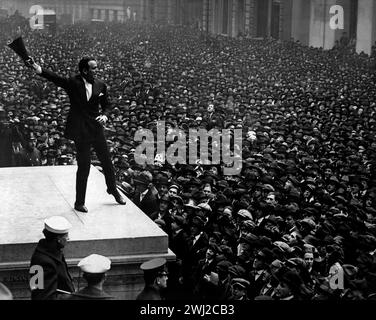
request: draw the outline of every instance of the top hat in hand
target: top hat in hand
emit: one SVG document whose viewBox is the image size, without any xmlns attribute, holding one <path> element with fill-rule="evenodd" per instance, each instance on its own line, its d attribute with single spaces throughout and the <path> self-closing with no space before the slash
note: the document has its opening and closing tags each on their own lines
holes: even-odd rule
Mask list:
<svg viewBox="0 0 376 320">
<path fill-rule="evenodd" d="M 9 47 L 19 55 L 24 62 L 27 67 L 32 67 L 32 60 L 28 53 L 26 48 L 25 47 L 22 37 L 21 36 L 17 38 L 12 42 L 8 44 Z"/>
</svg>

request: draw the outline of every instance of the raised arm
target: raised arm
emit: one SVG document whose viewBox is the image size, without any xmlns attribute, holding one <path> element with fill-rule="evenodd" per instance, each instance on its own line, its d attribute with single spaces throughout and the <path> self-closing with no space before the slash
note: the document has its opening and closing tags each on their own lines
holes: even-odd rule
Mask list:
<svg viewBox="0 0 376 320">
<path fill-rule="evenodd" d="M 65 89 L 69 88 L 68 87 L 69 80 L 66 78 L 60 76 L 49 70 L 41 69 L 43 68 L 39 65 L 31 58 L 30 66 L 36 73 L 37 74 L 43 77 L 52 82 L 59 87 L 61 87 Z"/>
</svg>

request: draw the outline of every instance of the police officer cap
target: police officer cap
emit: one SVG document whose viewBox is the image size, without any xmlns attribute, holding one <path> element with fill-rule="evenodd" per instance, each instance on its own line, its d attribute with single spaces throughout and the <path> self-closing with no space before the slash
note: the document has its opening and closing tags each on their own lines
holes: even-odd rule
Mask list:
<svg viewBox="0 0 376 320">
<path fill-rule="evenodd" d="M 78 263 L 78 268 L 79 266 L 81 270 L 86 273 L 98 274 L 107 272 L 111 267 L 111 260 L 104 256 L 96 254 L 92 254 L 84 258 Z"/>
<path fill-rule="evenodd" d="M 64 234 L 69 232 L 69 230 L 72 226 L 69 221 L 65 218 L 61 216 L 53 216 L 48 218 L 44 220 L 45 228 L 45 229 L 53 233 L 58 234 Z"/>
<path fill-rule="evenodd" d="M 144 272 L 158 272 L 163 270 L 166 263 L 167 262 L 165 258 L 157 258 L 150 260 L 143 263 L 140 267 Z"/>
</svg>

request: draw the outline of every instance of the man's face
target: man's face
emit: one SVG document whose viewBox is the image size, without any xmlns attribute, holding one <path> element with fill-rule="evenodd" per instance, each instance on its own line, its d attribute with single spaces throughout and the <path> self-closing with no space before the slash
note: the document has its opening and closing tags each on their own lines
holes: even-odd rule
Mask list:
<svg viewBox="0 0 376 320">
<path fill-rule="evenodd" d="M 166 211 L 168 208 L 168 202 L 164 201 L 161 201 L 160 204 L 160 211 Z"/>
<path fill-rule="evenodd" d="M 269 193 L 266 198 L 266 200 L 265 200 L 268 205 L 275 206 L 277 203 L 275 197 L 275 195 L 271 193 Z"/>
<path fill-rule="evenodd" d="M 83 71 L 85 79 L 89 82 L 94 82 L 95 76 L 97 72 L 97 64 L 95 60 L 92 60 L 88 62 L 88 69 L 84 69 Z"/>
<path fill-rule="evenodd" d="M 66 234 L 62 235 L 63 236 L 58 237 L 57 242 L 59 247 L 62 249 L 64 248 L 69 240 L 69 236 L 67 232 Z"/>
<path fill-rule="evenodd" d="M 211 188 L 209 187 L 205 187 L 203 191 L 206 197 L 209 197 L 211 193 Z"/>
<path fill-rule="evenodd" d="M 170 188 L 168 192 L 170 197 L 176 196 L 178 194 L 178 190 L 175 188 Z"/>
<path fill-rule="evenodd" d="M 167 288 L 167 284 L 168 276 L 167 272 L 162 272 L 160 276 L 157 277 L 157 283 L 160 288 Z"/>
<path fill-rule="evenodd" d="M 214 253 L 209 247 L 206 252 L 206 259 L 209 260 L 213 259 L 214 257 Z"/>
<path fill-rule="evenodd" d="M 33 139 L 29 141 L 28 144 L 31 149 L 35 148 L 36 146 L 36 141 L 37 143 L 36 139 Z"/>
<path fill-rule="evenodd" d="M 262 260 L 256 255 L 256 256 L 253 262 L 253 268 L 256 270 L 262 270 L 264 266 L 264 264 Z"/>
<path fill-rule="evenodd" d="M 276 295 L 278 298 L 282 298 L 287 297 L 292 294 L 290 289 L 285 283 L 281 282 L 280 282 L 277 287 L 276 290 Z"/>
<path fill-rule="evenodd" d="M 332 174 L 332 170 L 330 168 L 326 168 L 324 173 L 326 178 L 329 178 Z"/>
<path fill-rule="evenodd" d="M 294 220 L 292 216 L 287 216 L 286 219 L 286 225 L 290 228 L 292 228 L 294 225 Z"/>
<path fill-rule="evenodd" d="M 354 193 L 358 193 L 360 190 L 359 186 L 357 184 L 353 184 L 351 187 L 351 192 Z"/>
<path fill-rule="evenodd" d="M 311 269 L 313 264 L 314 258 L 312 253 L 305 253 L 304 258 L 305 261 L 308 269 Z"/>
<path fill-rule="evenodd" d="M 160 185 L 158 188 L 159 195 L 162 196 L 168 193 L 168 189 L 167 185 Z"/>
<path fill-rule="evenodd" d="M 192 193 L 192 194 L 198 191 L 199 189 L 197 185 L 190 185 L 189 188 L 190 193 Z"/>
<path fill-rule="evenodd" d="M 142 184 L 140 183 L 136 185 L 136 190 L 141 193 L 145 192 L 148 188 L 148 185 L 146 184 Z"/>
<path fill-rule="evenodd" d="M 244 296 L 246 295 L 246 290 L 242 287 L 238 285 L 234 285 L 232 288 L 233 295 L 235 299 L 239 299 Z"/>
</svg>

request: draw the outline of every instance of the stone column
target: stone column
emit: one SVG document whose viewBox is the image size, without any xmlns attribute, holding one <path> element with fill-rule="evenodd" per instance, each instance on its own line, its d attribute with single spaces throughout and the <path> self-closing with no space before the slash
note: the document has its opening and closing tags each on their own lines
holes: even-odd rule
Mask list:
<svg viewBox="0 0 376 320">
<path fill-rule="evenodd" d="M 292 36 L 292 9 L 293 1 L 291 0 L 287 0 L 283 2 L 281 2 L 281 14 L 280 21 L 281 29 L 280 38 L 284 40 L 290 40 Z"/>
<path fill-rule="evenodd" d="M 172 1 L 174 0 L 168 0 L 167 9 L 167 20 L 169 24 L 172 23 L 173 19 L 173 6 Z"/>
<path fill-rule="evenodd" d="M 253 0 L 245 0 L 245 33 L 246 35 L 250 35 L 251 34 L 250 21 L 250 9 L 251 1 Z"/>
<path fill-rule="evenodd" d="M 358 5 L 357 33 L 357 37 L 356 50 L 359 53 L 363 52 L 367 54 L 371 54 L 372 45 L 373 45 L 376 39 L 375 25 L 376 23 L 376 2 L 373 0 L 359 0 Z"/>
<path fill-rule="evenodd" d="M 311 11 L 310 22 L 309 41 L 309 45 L 315 47 L 322 47 L 325 49 L 332 49 L 335 43 L 335 35 L 336 31 L 331 29 L 329 24 L 331 16 L 329 12 L 331 6 L 336 5 L 336 0 L 311 0 Z"/>
<path fill-rule="evenodd" d="M 209 29 L 211 33 L 215 34 L 216 32 L 216 20 L 217 4 L 218 0 L 211 0 L 210 2 L 209 0 L 210 6 L 210 10 L 209 15 L 210 13 L 210 29 Z"/>
<path fill-rule="evenodd" d="M 143 0 L 139 0 L 140 2 L 140 19 L 142 22 L 145 18 L 145 1 Z"/>
<path fill-rule="evenodd" d="M 232 12 L 231 16 L 232 30 L 231 36 L 234 37 L 236 37 L 238 33 L 237 22 L 237 14 L 238 4 L 238 0 L 233 0 L 232 3 Z"/>
<path fill-rule="evenodd" d="M 218 8 L 216 13 L 217 19 L 217 28 L 216 33 L 218 34 L 222 33 L 223 25 L 223 1 L 225 0 L 218 0 Z"/>
<path fill-rule="evenodd" d="M 263 1 L 268 1 L 267 22 L 267 33 L 266 31 L 267 37 L 269 37 L 271 36 L 271 26 L 272 10 L 272 0 L 265 0 Z"/>
<path fill-rule="evenodd" d="M 202 19 L 202 30 L 207 31 L 208 17 L 208 11 L 209 9 L 208 0 L 203 0 L 203 4 Z"/>
<path fill-rule="evenodd" d="M 295 41 L 299 40 L 302 44 L 307 45 L 309 44 L 309 35 L 310 19 L 310 15 L 311 9 L 310 2 L 306 0 L 293 0 L 292 5 L 291 32 L 291 36 Z"/>
</svg>

